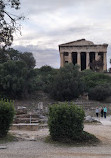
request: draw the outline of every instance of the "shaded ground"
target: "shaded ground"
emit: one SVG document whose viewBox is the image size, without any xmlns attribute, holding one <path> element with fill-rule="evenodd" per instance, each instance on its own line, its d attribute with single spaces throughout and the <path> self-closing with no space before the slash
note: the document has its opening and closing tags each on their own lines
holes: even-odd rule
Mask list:
<svg viewBox="0 0 111 158">
<path fill-rule="evenodd" d="M 19 137 L 23 136 L 21 137 L 26 140 L 23 141 L 23 140 L 6 144 L 7 145 L 7 149 L 1 149 L 0 152 L 0 158 L 18 158 L 22 157 L 23 158 L 101 158 L 103 157 L 108 158 L 106 157 L 111 158 L 111 126 L 109 123 L 108 125 L 105 123 L 108 123 L 108 120 L 100 120 L 104 122 L 103 125 L 85 125 L 85 126 L 84 130 L 97 136 L 102 142 L 96 146 L 88 146 L 76 147 L 68 145 L 69 146 L 64 145 L 52 144 L 45 143 L 44 141 L 44 137 L 45 137 L 49 134 L 48 129 L 42 129 L 38 131 L 15 131 L 11 131 L 12 134 L 12 132 L 14 133 Z M 33 140 L 34 141 L 29 141 L 29 140 Z"/>
</svg>

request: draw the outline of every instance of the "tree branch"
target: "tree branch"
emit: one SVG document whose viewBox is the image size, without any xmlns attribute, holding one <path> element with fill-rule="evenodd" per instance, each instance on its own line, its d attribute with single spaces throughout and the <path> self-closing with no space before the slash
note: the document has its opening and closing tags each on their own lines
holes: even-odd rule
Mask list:
<svg viewBox="0 0 111 158">
<path fill-rule="evenodd" d="M 15 19 L 13 19 L 6 11 L 2 11 L 12 20 L 15 24 Z"/>
</svg>

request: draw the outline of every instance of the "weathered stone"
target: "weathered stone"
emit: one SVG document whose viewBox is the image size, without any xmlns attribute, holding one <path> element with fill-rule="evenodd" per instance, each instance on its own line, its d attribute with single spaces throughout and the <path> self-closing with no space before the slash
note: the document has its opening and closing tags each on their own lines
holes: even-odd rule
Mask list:
<svg viewBox="0 0 111 158">
<path fill-rule="evenodd" d="M 84 122 L 87 123 L 100 123 L 100 121 L 99 121 L 93 117 L 92 117 L 89 115 L 90 116 L 86 116 Z"/>
<path fill-rule="evenodd" d="M 7 149 L 7 146 L 0 146 L 0 149 Z"/>
<path fill-rule="evenodd" d="M 27 114 L 27 108 L 23 106 L 19 106 L 19 108 L 18 106 L 16 112 L 17 116 L 19 114 Z"/>
</svg>

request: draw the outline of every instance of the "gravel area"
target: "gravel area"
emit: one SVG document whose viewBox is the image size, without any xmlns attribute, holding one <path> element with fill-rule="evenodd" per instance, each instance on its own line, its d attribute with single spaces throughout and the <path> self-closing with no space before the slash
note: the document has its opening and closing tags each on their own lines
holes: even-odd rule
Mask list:
<svg viewBox="0 0 111 158">
<path fill-rule="evenodd" d="M 95 146 L 81 146 L 83 147 L 78 146 L 78 147 L 62 145 L 54 144 L 45 143 L 44 140 L 44 139 L 49 133 L 48 129 L 47 128 L 39 130 L 40 131 L 9 131 L 12 133 L 21 138 L 21 140 L 17 142 L 15 142 L 4 144 L 8 147 L 5 149 L 0 149 L 0 158 L 103 158 L 101 157 L 107 158 L 111 158 L 111 125 L 103 123 L 104 124 L 99 125 L 87 124 L 85 125 L 84 130 L 97 136 L 102 142 L 99 144 Z M 103 122 L 105 121 L 103 120 L 102 120 Z"/>
</svg>

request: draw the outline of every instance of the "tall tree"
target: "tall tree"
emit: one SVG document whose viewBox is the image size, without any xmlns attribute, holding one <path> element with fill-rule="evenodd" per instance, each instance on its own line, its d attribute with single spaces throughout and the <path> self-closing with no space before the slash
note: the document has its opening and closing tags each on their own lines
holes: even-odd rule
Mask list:
<svg viewBox="0 0 111 158">
<path fill-rule="evenodd" d="M 33 69 L 34 68 L 36 64 L 36 60 L 34 58 L 32 53 L 30 52 L 25 52 L 20 54 L 20 59 L 25 62 L 28 68 L 29 69 Z"/>
<path fill-rule="evenodd" d="M 62 68 L 60 68 L 60 69 L 56 76 L 55 77 L 53 82 L 52 85 L 50 92 L 51 96 L 55 99 L 59 100 L 60 101 L 64 101 L 68 100 L 67 101 L 71 100 L 75 98 L 78 98 L 80 94 L 81 95 L 84 91 L 84 86 L 82 81 L 80 77 L 79 67 L 78 66 L 74 66 L 71 62 L 71 64 L 67 64 Z"/>
<path fill-rule="evenodd" d="M 20 0 L 0 0 L 0 45 L 1 49 L 3 47 L 10 46 L 12 44 L 13 40 L 13 34 L 17 29 L 18 31 L 18 27 L 16 21 L 24 17 L 17 17 L 11 14 L 7 11 L 7 8 L 13 8 L 17 10 L 20 8 Z"/>
</svg>

